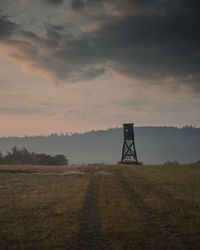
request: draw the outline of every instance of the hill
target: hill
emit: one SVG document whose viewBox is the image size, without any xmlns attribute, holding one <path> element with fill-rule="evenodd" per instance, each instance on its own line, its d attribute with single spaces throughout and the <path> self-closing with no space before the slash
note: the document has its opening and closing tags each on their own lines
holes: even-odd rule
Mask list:
<svg viewBox="0 0 200 250">
<path fill-rule="evenodd" d="M 53 134 L 48 136 L 2 137 L 0 139 L 0 150 L 4 153 L 11 150 L 13 146 L 21 147 L 25 146 L 30 151 L 34 151 L 38 153 L 45 153 L 53 155 L 58 154 L 62 154 L 66 155 L 72 165 L 73 164 L 102 163 L 111 164 L 115 163 L 120 160 L 123 140 L 123 133 L 122 128 L 113 128 L 106 130 L 92 131 L 82 134 L 61 135 Z M 182 163 L 189 163 L 199 161 L 200 141 L 200 128 L 188 127 L 189 126 L 181 128 L 171 127 L 136 127 L 135 132 L 136 148 L 139 160 L 146 164 L 161 164 L 167 161 L 172 161 L 176 160 Z"/>
</svg>

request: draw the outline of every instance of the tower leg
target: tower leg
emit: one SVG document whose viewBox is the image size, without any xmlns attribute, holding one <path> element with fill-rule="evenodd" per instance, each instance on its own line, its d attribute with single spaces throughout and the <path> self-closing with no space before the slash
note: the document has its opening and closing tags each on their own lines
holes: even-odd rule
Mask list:
<svg viewBox="0 0 200 250">
<path fill-rule="evenodd" d="M 133 123 L 125 123 L 124 125 L 123 123 L 124 133 L 124 140 L 122 150 L 121 163 L 130 164 L 138 164 L 138 160 L 136 150 L 134 138 L 134 134 Z"/>
<path fill-rule="evenodd" d="M 136 152 L 135 145 L 133 140 L 124 140 L 122 151 L 122 153 L 121 162 L 125 164 L 138 164 L 138 161 Z"/>
</svg>

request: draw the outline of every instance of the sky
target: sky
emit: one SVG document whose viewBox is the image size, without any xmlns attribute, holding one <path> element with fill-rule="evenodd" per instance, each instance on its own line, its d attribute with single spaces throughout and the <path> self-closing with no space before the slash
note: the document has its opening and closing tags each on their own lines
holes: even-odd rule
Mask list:
<svg viewBox="0 0 200 250">
<path fill-rule="evenodd" d="M 50 133 L 73 132 L 82 133 L 86 131 L 119 127 L 125 122 L 134 122 L 135 126 L 182 126 L 189 125 L 200 126 L 200 36 L 199 28 L 200 18 L 199 12 L 200 8 L 200 0 L 32 0 L 5 0 L 0 2 L 0 136 L 46 135 Z"/>
</svg>

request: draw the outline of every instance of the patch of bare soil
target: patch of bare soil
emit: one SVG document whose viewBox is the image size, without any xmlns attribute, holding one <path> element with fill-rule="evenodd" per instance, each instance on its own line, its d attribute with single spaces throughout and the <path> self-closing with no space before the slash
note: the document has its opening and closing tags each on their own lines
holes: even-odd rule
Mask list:
<svg viewBox="0 0 200 250">
<path fill-rule="evenodd" d="M 84 170 L 82 166 L 78 165 L 68 166 L 56 166 L 38 165 L 0 165 L 0 172 L 11 173 L 49 173 L 60 173 L 70 171 L 80 171 Z"/>
<path fill-rule="evenodd" d="M 84 172 L 78 171 L 65 171 L 67 172 L 57 173 L 56 174 L 61 176 L 64 175 L 84 175 Z"/>
<path fill-rule="evenodd" d="M 102 241 L 100 233 L 100 221 L 98 216 L 97 205 L 97 187 L 98 177 L 94 175 L 92 178 L 86 197 L 85 201 L 84 212 L 84 219 L 82 227 L 80 233 L 79 240 L 80 244 L 79 245 L 79 249 L 84 250 L 103 250 L 103 248 Z"/>
<path fill-rule="evenodd" d="M 43 172 L 39 172 L 31 173 L 32 172 L 19 173 L 17 174 L 24 175 L 28 175 L 26 174 L 31 175 L 29 174 L 36 175 L 55 175 L 59 176 L 72 175 L 84 175 L 84 172 L 78 171 L 66 171 L 64 172 L 46 172 L 48 173 Z"/>
<path fill-rule="evenodd" d="M 95 175 L 113 175 L 111 173 L 103 170 L 99 170 L 101 171 L 95 172 Z"/>
</svg>

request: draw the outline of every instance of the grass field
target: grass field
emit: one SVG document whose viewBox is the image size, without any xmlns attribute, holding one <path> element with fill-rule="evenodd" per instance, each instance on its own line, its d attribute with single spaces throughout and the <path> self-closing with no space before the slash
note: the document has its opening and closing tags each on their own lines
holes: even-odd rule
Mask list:
<svg viewBox="0 0 200 250">
<path fill-rule="evenodd" d="M 200 249 L 200 165 L 166 166 L 91 166 L 11 166 L 1 165 L 0 170 L 0 249 L 124 249 Z"/>
</svg>

